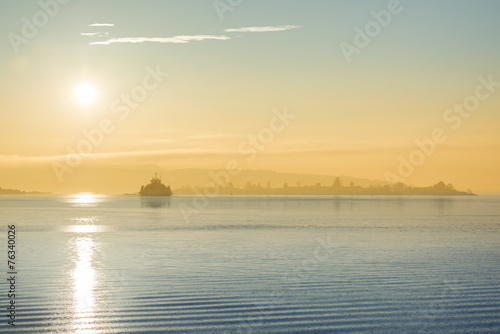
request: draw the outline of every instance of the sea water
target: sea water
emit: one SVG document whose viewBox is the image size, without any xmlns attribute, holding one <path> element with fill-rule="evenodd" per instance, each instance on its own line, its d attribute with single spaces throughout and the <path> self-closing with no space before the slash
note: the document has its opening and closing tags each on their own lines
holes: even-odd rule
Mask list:
<svg viewBox="0 0 500 334">
<path fill-rule="evenodd" d="M 0 331 L 18 333 L 376 333 L 500 333 L 500 197 L 364 196 L 250 197 L 236 196 L 203 198 L 174 196 L 170 198 L 148 198 L 86 194 L 63 196 L 0 196 L 0 215 L 2 230 L 0 241 L 2 251 L 0 292 L 2 305 Z M 9 298 L 8 231 L 11 225 L 15 225 L 15 298 Z M 8 324 L 10 300 L 15 300 L 15 327 Z"/>
</svg>

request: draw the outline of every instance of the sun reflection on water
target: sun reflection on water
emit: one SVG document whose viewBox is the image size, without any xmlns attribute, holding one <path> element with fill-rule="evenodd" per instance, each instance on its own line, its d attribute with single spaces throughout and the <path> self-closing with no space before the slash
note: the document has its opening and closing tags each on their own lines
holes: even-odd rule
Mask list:
<svg viewBox="0 0 500 334">
<path fill-rule="evenodd" d="M 75 263 L 75 267 L 72 272 L 73 304 L 73 311 L 75 320 L 73 324 L 75 333 L 92 333 L 95 326 L 93 324 L 95 313 L 96 301 L 95 294 L 97 275 L 95 268 L 93 266 L 93 258 L 96 246 L 94 241 L 91 237 L 85 236 L 76 238 L 75 242 L 76 256 Z"/>
<path fill-rule="evenodd" d="M 107 197 L 104 195 L 99 195 L 97 194 L 84 192 L 66 196 L 65 201 L 66 202 L 72 204 L 73 206 L 80 207 L 94 207 L 100 203 L 106 200 Z"/>
<path fill-rule="evenodd" d="M 66 230 L 70 232 L 81 233 L 90 233 L 101 232 L 105 230 L 103 226 L 97 225 L 73 225 L 67 227 Z"/>
<path fill-rule="evenodd" d="M 74 218 L 70 220 L 75 224 L 63 226 L 63 230 L 66 232 L 84 234 L 94 233 L 107 231 L 108 229 L 106 226 L 98 224 L 102 221 L 98 217 L 91 216 L 85 217 Z"/>
<path fill-rule="evenodd" d="M 96 196 L 92 193 L 78 193 L 80 194 L 76 194 L 74 198 L 74 203 L 77 204 L 94 204 L 96 201 Z"/>
</svg>

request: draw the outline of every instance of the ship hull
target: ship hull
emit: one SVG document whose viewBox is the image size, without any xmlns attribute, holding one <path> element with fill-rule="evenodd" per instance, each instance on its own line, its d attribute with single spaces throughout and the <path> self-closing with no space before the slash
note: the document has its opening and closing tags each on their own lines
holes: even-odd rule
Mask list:
<svg viewBox="0 0 500 334">
<path fill-rule="evenodd" d="M 166 197 L 164 196 L 169 197 L 173 194 L 169 193 L 140 193 L 140 196 L 146 197 L 150 196 L 155 197 Z"/>
</svg>

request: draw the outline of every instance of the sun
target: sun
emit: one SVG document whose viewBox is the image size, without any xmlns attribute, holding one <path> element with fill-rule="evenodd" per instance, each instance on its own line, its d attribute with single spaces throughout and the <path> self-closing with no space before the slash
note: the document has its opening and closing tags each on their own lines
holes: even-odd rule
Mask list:
<svg viewBox="0 0 500 334">
<path fill-rule="evenodd" d="M 97 94 L 95 89 L 92 85 L 85 83 L 86 84 L 81 84 L 77 86 L 74 93 L 75 97 L 79 103 L 86 105 L 91 104 L 95 99 Z"/>
</svg>

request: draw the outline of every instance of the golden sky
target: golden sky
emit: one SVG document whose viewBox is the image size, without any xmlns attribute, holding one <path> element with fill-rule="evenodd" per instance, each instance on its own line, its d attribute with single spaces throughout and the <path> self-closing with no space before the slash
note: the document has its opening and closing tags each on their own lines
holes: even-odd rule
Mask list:
<svg viewBox="0 0 500 334">
<path fill-rule="evenodd" d="M 377 180 L 395 179 L 414 185 L 430 185 L 439 181 L 452 182 L 458 189 L 485 192 L 500 192 L 499 128 L 500 85 L 498 33 L 500 26 L 497 16 L 500 6 L 496 1 L 316 1 L 248 1 L 232 7 L 216 7 L 213 1 L 153 1 L 147 5 L 138 1 L 100 1 L 70 2 L 52 0 L 45 7 L 34 1 L 4 3 L 0 16 L 0 28 L 4 36 L 0 43 L 0 99 L 2 106 L 0 129 L 0 187 L 47 191 L 134 191 L 158 168 L 165 170 L 193 168 L 223 170 L 230 161 L 237 161 L 243 169 L 261 169 L 281 172 L 355 176 Z M 127 171 L 113 178 L 113 170 Z"/>
</svg>

